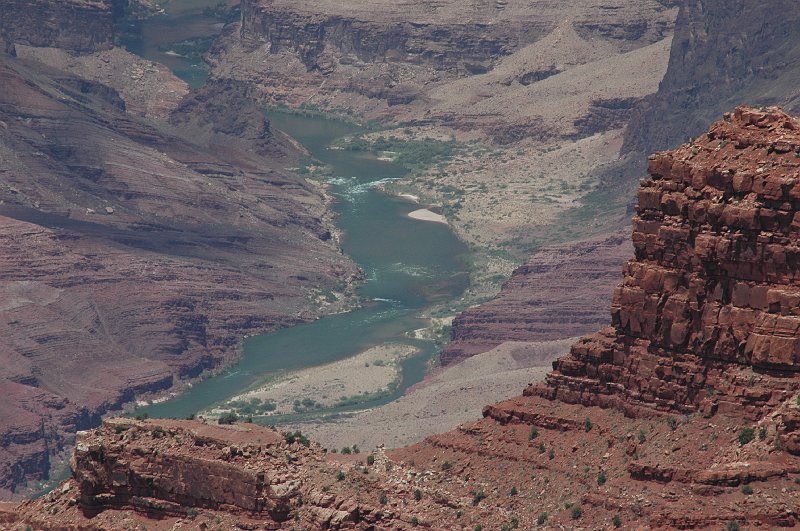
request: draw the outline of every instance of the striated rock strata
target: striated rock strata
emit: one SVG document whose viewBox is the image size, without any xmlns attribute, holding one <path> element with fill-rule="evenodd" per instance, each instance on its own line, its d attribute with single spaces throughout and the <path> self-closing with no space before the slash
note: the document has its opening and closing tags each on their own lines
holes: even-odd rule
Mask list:
<svg viewBox="0 0 800 531">
<path fill-rule="evenodd" d="M 619 276 L 620 265 L 630 253 L 630 241 L 626 232 L 620 232 L 609 237 L 550 247 L 540 250 L 525 264 L 515 270 L 510 280 L 504 284 L 500 293 L 491 301 L 465 311 L 454 319 L 452 331 L 452 341 L 446 345 L 441 355 L 441 364 L 448 365 L 489 350 L 506 341 L 546 341 L 576 337 L 593 331 L 607 321 L 606 309 Z"/>
<path fill-rule="evenodd" d="M 800 122 L 775 109 L 763 112 L 740 107 L 712 127 L 708 133 L 674 151 L 653 155 L 648 166 L 652 178 L 641 183 L 633 234 L 635 258 L 626 264 L 623 284 L 616 289 L 612 306 L 612 326 L 577 343 L 568 356 L 558 361 L 545 383 L 528 391 L 548 398 L 589 405 L 656 408 L 664 411 L 743 414 L 755 419 L 788 399 L 800 385 L 800 282 L 798 235 L 800 186 L 796 181 L 800 164 Z"/>
</svg>

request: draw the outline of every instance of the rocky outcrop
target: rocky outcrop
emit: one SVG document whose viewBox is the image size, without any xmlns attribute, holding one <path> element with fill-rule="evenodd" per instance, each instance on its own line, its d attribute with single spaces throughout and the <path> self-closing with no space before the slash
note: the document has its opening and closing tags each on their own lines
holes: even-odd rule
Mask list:
<svg viewBox="0 0 800 531">
<path fill-rule="evenodd" d="M 113 46 L 113 18 L 114 11 L 111 0 L 10 0 L 3 4 L 3 16 L 0 20 L 0 33 L 7 42 L 39 46 L 54 47 L 81 52 L 90 52 L 109 49 Z"/>
<path fill-rule="evenodd" d="M 636 258 L 627 263 L 623 283 L 615 292 L 612 308 L 612 326 L 575 344 L 570 355 L 559 360 L 545 382 L 526 393 L 585 405 L 615 406 L 627 409 L 642 407 L 674 412 L 735 413 L 757 419 L 791 397 L 800 389 L 800 318 L 798 310 L 800 272 L 797 259 L 798 203 L 800 186 L 795 182 L 800 164 L 800 121 L 774 108 L 762 111 L 741 107 L 712 126 L 708 133 L 673 151 L 655 154 L 648 165 L 652 179 L 644 181 L 640 188 L 633 235 Z"/>
<path fill-rule="evenodd" d="M 243 139 L 257 154 L 264 156 L 285 156 L 289 150 L 277 139 L 271 128 L 270 124 L 255 101 L 256 97 L 253 93 L 252 87 L 230 80 L 216 80 L 192 92 L 169 116 L 170 123 L 180 129 L 189 129 L 195 140 L 204 135 L 209 139 L 205 142 L 217 145 L 227 143 L 232 139 L 240 144 Z"/>
<path fill-rule="evenodd" d="M 515 270 L 510 280 L 505 283 L 497 297 L 488 302 L 465 311 L 453 320 L 452 341 L 446 345 L 441 355 L 441 364 L 448 365 L 460 361 L 467 357 L 487 351 L 506 341 L 545 341 L 576 337 L 595 330 L 607 321 L 607 308 L 620 275 L 620 265 L 630 253 L 631 247 L 628 233 L 620 232 L 609 237 L 550 247 L 540 250 L 525 264 Z"/>
</svg>

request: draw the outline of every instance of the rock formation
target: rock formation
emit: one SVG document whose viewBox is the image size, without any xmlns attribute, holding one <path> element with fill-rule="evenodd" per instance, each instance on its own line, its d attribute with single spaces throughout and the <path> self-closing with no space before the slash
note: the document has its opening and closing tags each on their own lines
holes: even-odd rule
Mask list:
<svg viewBox="0 0 800 531">
<path fill-rule="evenodd" d="M 88 52 L 108 49 L 113 46 L 113 26 L 114 4 L 123 4 L 118 0 L 65 0 L 57 2 L 50 0 L 11 0 L 4 3 L 3 9 L 4 15 L 0 21 L 0 34 L 6 42 L 59 48 L 83 52 Z"/>
<path fill-rule="evenodd" d="M 47 497 L 0 512 L 9 525 L 115 529 L 124 524 L 186 525 L 232 524 L 245 529 L 301 526 L 356 529 L 455 528 L 619 527 L 652 529 L 790 527 L 800 524 L 800 362 L 798 358 L 797 197 L 800 156 L 800 121 L 774 108 L 763 110 L 741 107 L 713 126 L 707 134 L 673 151 L 655 154 L 650 161 L 651 178 L 642 182 L 633 238 L 636 256 L 627 265 L 612 307 L 612 326 L 578 342 L 542 384 L 529 387 L 522 396 L 484 408 L 484 418 L 404 449 L 375 452 L 372 457 L 324 455 L 314 444 L 305 448 L 297 435 L 280 436 L 251 426 L 215 427 L 197 423 L 111 420 L 96 432 L 81 435 L 74 460 L 74 477 Z"/>
<path fill-rule="evenodd" d="M 626 264 L 623 284 L 616 290 L 612 307 L 612 327 L 578 342 L 568 356 L 559 360 L 545 383 L 528 392 L 554 399 L 587 405 L 645 407 L 671 412 L 736 413 L 756 419 L 793 396 L 800 384 L 795 374 L 800 370 L 800 322 L 797 259 L 798 218 L 796 202 L 800 195 L 800 186 L 795 182 L 800 168 L 800 135 L 795 132 L 800 122 L 775 109 L 760 111 L 742 107 L 728 114 L 705 134 L 676 150 L 651 156 L 649 169 L 652 179 L 641 183 L 633 234 L 636 258 Z"/>
</svg>

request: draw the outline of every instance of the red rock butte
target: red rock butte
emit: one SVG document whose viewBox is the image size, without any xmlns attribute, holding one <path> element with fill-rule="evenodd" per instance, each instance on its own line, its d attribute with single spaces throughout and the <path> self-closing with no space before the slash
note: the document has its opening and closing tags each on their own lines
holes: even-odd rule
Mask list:
<svg viewBox="0 0 800 531">
<path fill-rule="evenodd" d="M 649 163 L 650 179 L 642 181 L 633 234 L 635 257 L 627 263 L 612 306 L 612 326 L 579 341 L 541 384 L 528 387 L 523 395 L 485 408 L 484 418 L 406 448 L 360 456 L 331 456 L 312 444 L 249 425 L 213 427 L 197 423 L 111 420 L 94 432 L 81 434 L 73 463 L 74 477 L 46 497 L 0 512 L 0 522 L 21 528 L 26 524 L 51 529 L 108 529 L 145 524 L 150 528 L 171 529 L 178 523 L 213 529 L 222 524 L 245 529 L 407 529 L 418 527 L 437 529 L 532 529 L 537 527 L 671 529 L 797 526 L 800 522 L 800 277 L 800 213 L 800 122 L 776 108 L 762 110 L 740 107 L 699 137 L 673 151 L 654 154 Z"/>
<path fill-rule="evenodd" d="M 800 131 L 800 122 L 775 108 L 762 111 L 741 107 L 712 126 L 709 132 L 673 151 L 659 153 L 649 158 L 650 179 L 641 182 L 633 228 L 634 257 L 625 265 L 623 283 L 615 290 L 611 326 L 576 343 L 568 356 L 558 360 L 544 383 L 527 389 L 525 393 L 572 403 L 629 409 L 641 408 L 686 413 L 700 411 L 707 417 L 719 412 L 758 419 L 792 397 L 800 385 Z M 800 433 L 786 434 L 787 447 L 800 454 Z"/>
</svg>

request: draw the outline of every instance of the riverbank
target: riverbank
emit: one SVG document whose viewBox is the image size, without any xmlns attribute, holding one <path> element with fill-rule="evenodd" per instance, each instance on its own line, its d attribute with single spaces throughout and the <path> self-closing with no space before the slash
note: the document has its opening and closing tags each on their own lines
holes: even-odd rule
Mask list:
<svg viewBox="0 0 800 531">
<path fill-rule="evenodd" d="M 316 410 L 330 409 L 351 403 L 356 404 L 384 394 L 389 394 L 399 385 L 402 374 L 402 361 L 419 352 L 414 346 L 401 344 L 387 344 L 373 347 L 352 357 L 332 363 L 273 376 L 265 383 L 248 392 L 235 396 L 223 405 L 202 413 L 202 417 L 215 418 L 232 412 L 241 417 L 259 417 L 259 422 L 269 422 L 270 415 L 286 415 Z"/>
<path fill-rule="evenodd" d="M 364 449 L 371 449 L 381 444 L 389 448 L 401 447 L 418 442 L 428 436 L 456 428 L 459 424 L 480 418 L 484 405 L 508 398 L 509 394 L 524 388 L 527 384 L 539 381 L 552 369 L 551 361 L 566 353 L 575 338 L 554 341 L 530 343 L 507 342 L 491 350 L 468 359 L 461 363 L 433 373 L 403 396 L 388 404 L 346 416 L 320 421 L 290 423 L 289 428 L 298 429 L 322 445 L 332 449 L 355 444 Z"/>
</svg>

